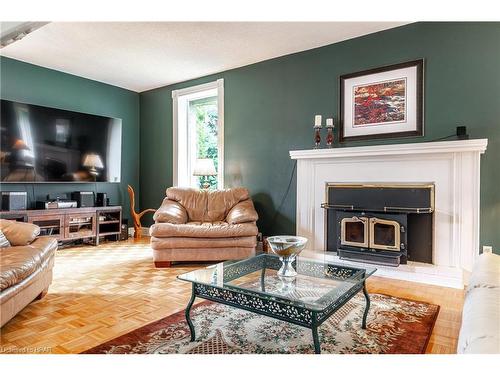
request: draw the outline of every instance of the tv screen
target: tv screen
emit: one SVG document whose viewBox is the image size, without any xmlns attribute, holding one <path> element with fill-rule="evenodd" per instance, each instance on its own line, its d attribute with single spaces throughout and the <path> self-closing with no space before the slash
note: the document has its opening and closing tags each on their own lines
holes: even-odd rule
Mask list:
<svg viewBox="0 0 500 375">
<path fill-rule="evenodd" d="M 1 121 L 0 162 L 2 183 L 51 182 L 121 182 L 121 119 L 100 116 L 16 102 L 1 99 Z"/>
</svg>

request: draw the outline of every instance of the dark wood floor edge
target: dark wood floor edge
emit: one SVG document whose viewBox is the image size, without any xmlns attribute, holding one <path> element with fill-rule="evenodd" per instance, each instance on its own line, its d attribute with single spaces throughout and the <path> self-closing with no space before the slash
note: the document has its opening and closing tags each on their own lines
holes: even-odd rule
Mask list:
<svg viewBox="0 0 500 375">
<path fill-rule="evenodd" d="M 429 328 L 429 330 L 426 341 L 423 346 L 421 353 L 422 354 L 426 354 L 427 347 L 429 343 L 432 336 L 432 333 L 436 323 L 439 313 L 441 308 L 440 305 L 434 305 L 437 306 L 436 312 L 435 312 L 433 317 L 433 321 Z"/>
</svg>

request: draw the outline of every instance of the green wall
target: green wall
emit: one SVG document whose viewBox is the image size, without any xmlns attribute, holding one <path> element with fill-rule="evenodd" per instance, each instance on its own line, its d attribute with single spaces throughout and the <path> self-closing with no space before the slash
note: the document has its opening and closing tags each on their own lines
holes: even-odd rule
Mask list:
<svg viewBox="0 0 500 375">
<path fill-rule="evenodd" d="M 500 27 L 500 23 L 417 23 L 228 71 L 202 78 L 141 93 L 140 98 L 141 144 L 140 162 L 141 170 L 141 208 L 157 207 L 163 199 L 165 188 L 172 185 L 172 90 L 224 78 L 225 90 L 225 177 L 228 187 L 240 174 L 242 184 L 250 189 L 260 216 L 259 227 L 264 234 L 295 233 L 296 179 L 280 212 L 275 213 L 288 184 L 293 166 L 288 154 L 288 150 L 312 148 L 312 123 L 314 114 L 338 117 L 338 77 L 342 74 L 421 58 L 425 58 L 425 137 L 387 141 L 353 142 L 344 145 L 349 146 L 428 141 L 454 133 L 457 125 L 466 125 L 472 138 L 489 138 L 488 150 L 482 158 L 481 179 L 481 245 L 490 244 L 500 253 L 500 167 Z"/>
<path fill-rule="evenodd" d="M 97 192 L 107 192 L 110 197 L 111 203 L 116 204 L 128 205 L 127 184 L 133 185 L 136 189 L 136 194 L 139 194 L 139 94 L 128 90 L 38 66 L 7 58 L 0 57 L 0 98 L 5 99 L 39 105 L 118 118 L 122 118 L 122 143 L 123 141 L 121 183 L 97 183 Z M 58 194 L 79 190 L 87 190 L 94 191 L 95 187 L 93 183 L 72 184 L 45 183 L 41 184 L 1 184 L 1 191 L 27 191 L 30 201 L 44 199 L 48 193 Z M 124 214 L 127 218 L 129 210 L 125 206 Z"/>
<path fill-rule="evenodd" d="M 172 184 L 172 90 L 223 78 L 225 82 L 225 144 L 226 182 L 229 187 L 237 180 L 250 189 L 260 215 L 259 226 L 264 234 L 291 233 L 295 232 L 295 178 L 281 210 L 277 213 L 277 208 L 286 190 L 293 167 L 288 150 L 310 148 L 312 144 L 312 123 L 314 114 L 338 117 L 338 77 L 342 74 L 419 58 L 425 58 L 425 137 L 387 141 L 351 142 L 344 146 L 428 141 L 451 134 L 457 125 L 466 125 L 472 138 L 489 138 L 488 150 L 482 158 L 481 183 L 481 244 L 491 244 L 500 253 L 500 189 L 496 186 L 500 181 L 500 73 L 500 23 L 418 23 L 267 61 L 139 94 L 113 86 L 6 58 L 0 56 L 0 97 L 6 99 L 119 118 L 123 121 L 122 180 L 120 184 L 98 183 L 98 191 L 109 192 L 113 203 L 127 205 L 126 185 L 131 183 L 136 188 L 141 208 L 157 207 L 163 199 L 165 188 Z M 79 189 L 92 190 L 94 184 L 3 184 L 1 190 L 27 190 L 31 199 L 43 199 L 47 193 L 61 193 Z"/>
</svg>

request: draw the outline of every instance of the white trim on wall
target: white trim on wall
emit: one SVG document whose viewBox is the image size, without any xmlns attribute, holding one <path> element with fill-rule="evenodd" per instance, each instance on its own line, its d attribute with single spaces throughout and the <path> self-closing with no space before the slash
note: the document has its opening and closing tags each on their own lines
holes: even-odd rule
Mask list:
<svg viewBox="0 0 500 375">
<path fill-rule="evenodd" d="M 172 90 L 172 111 L 173 115 L 172 130 L 172 164 L 173 162 L 172 182 L 173 186 L 177 186 L 178 182 L 178 156 L 177 158 L 178 152 L 177 153 L 178 145 L 178 140 L 177 136 L 178 130 L 178 90 Z"/>
<path fill-rule="evenodd" d="M 215 82 L 217 83 L 218 99 L 218 139 L 218 156 L 219 158 L 218 163 L 220 173 L 218 175 L 218 189 L 224 189 L 224 174 L 225 170 L 224 165 L 224 79 L 219 79 Z"/>
<path fill-rule="evenodd" d="M 218 80 L 211 82 L 172 91 L 173 121 L 173 159 L 173 186 L 179 186 L 179 160 L 178 155 L 180 146 L 179 143 L 179 131 L 178 127 L 179 119 L 179 110 L 178 106 L 180 97 L 185 97 L 189 99 L 195 99 L 198 94 L 210 90 L 216 90 L 218 107 L 218 159 L 218 189 L 224 189 L 224 79 L 218 79 Z"/>
</svg>

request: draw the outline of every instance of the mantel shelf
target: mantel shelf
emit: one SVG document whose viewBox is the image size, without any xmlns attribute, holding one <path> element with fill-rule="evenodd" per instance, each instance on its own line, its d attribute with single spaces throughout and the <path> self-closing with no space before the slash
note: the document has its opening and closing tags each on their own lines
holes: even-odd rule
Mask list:
<svg viewBox="0 0 500 375">
<path fill-rule="evenodd" d="M 315 159 L 334 158 L 375 156 L 428 154 L 447 153 L 478 152 L 482 154 L 487 150 L 488 139 L 472 139 L 468 140 L 411 143 L 367 146 L 347 147 L 342 147 L 326 149 L 292 150 L 290 154 L 291 159 Z"/>
</svg>

